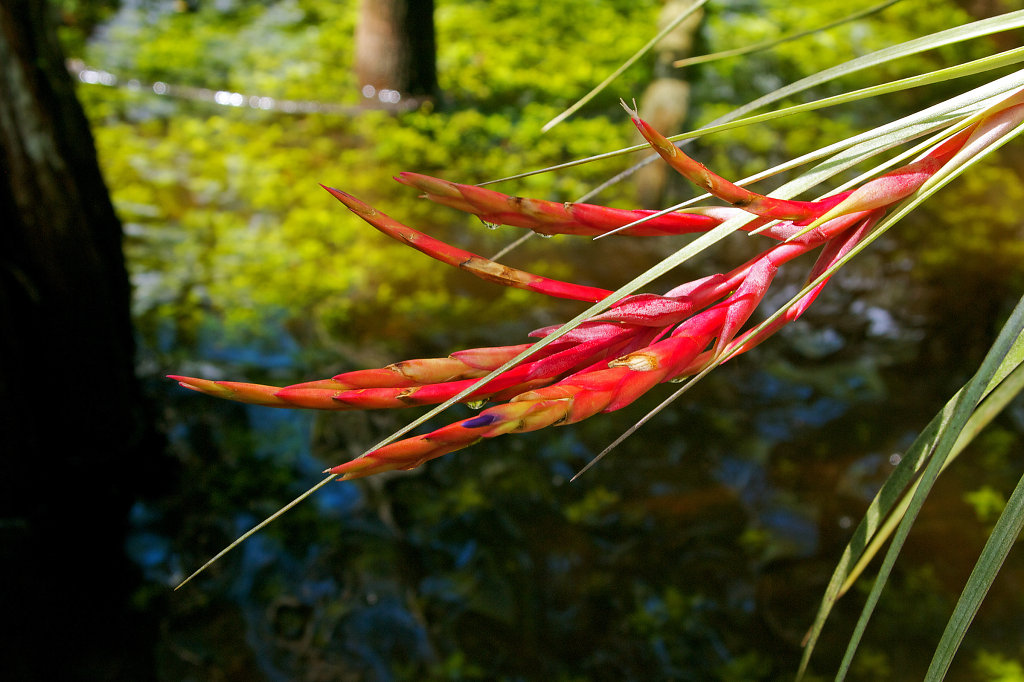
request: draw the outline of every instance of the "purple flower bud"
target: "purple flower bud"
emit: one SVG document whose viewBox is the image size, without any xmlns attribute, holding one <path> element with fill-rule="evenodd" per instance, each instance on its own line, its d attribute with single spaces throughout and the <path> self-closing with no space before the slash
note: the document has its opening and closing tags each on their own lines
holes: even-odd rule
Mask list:
<svg viewBox="0 0 1024 682">
<path fill-rule="evenodd" d="M 489 426 L 499 419 L 497 415 L 491 414 L 482 414 L 478 416 L 467 420 L 462 423 L 462 428 L 480 428 Z"/>
</svg>

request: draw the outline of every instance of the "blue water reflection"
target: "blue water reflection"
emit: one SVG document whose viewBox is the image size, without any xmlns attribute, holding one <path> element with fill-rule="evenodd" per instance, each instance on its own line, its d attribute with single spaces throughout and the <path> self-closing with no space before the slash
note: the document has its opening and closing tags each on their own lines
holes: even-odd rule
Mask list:
<svg viewBox="0 0 1024 682">
<path fill-rule="evenodd" d="M 796 359 L 774 352 L 733 363 L 646 426 L 593 470 L 571 485 L 568 479 L 644 411 L 641 407 L 571 427 L 486 442 L 413 472 L 326 486 L 278 524 L 250 539 L 190 589 L 198 603 L 181 602 L 167 640 L 187 649 L 196 622 L 213 622 L 224 612 L 236 613 L 250 674 L 283 681 L 316 668 L 332 679 L 370 680 L 487 678 L 490 671 L 505 679 L 668 679 L 720 679 L 775 679 L 794 668 L 803 634 L 843 542 L 914 431 L 902 425 L 870 450 L 851 442 L 894 389 L 879 366 L 861 359 L 844 362 L 845 336 L 826 332 L 792 351 Z M 346 424 L 359 424 L 362 448 L 406 416 L 346 422 L 348 413 L 319 415 L 218 402 L 163 384 L 161 401 L 175 411 L 169 429 L 172 445 L 196 479 L 180 482 L 187 508 L 140 503 L 133 511 L 128 550 L 148 579 L 166 586 L 321 478 L 324 467 L 347 456 Z M 253 347 L 231 348 L 205 332 L 201 358 L 214 375 L 273 381 L 300 373 L 297 346 L 284 332 Z M 192 528 L 179 535 L 167 529 L 180 517 Z"/>
</svg>

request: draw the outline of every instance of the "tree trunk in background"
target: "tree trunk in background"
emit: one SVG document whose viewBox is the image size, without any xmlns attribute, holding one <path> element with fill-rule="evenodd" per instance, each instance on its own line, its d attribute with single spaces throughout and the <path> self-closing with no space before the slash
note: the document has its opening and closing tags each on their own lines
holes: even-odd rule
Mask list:
<svg viewBox="0 0 1024 682">
<path fill-rule="evenodd" d="M 140 582 L 125 554 L 127 517 L 139 479 L 158 455 L 151 421 L 145 417 L 133 364 L 134 348 L 129 306 L 130 288 L 122 253 L 122 232 L 99 170 L 91 134 L 65 66 L 50 7 L 41 0 L 0 0 L 0 383 L 0 550 L 4 559 L 0 608 L 7 631 L 0 640 L 0 679 L 147 679 L 153 676 L 148 628 L 130 615 L 129 600 Z"/>
<path fill-rule="evenodd" d="M 1002 14 L 1021 9 L 1020 0 L 956 0 L 957 4 L 970 14 L 976 20 L 987 19 Z M 990 35 L 986 39 L 995 44 L 999 50 L 1008 50 L 1019 46 L 1018 39 L 1018 33 L 1013 31 L 1004 31 Z"/>
<path fill-rule="evenodd" d="M 695 35 L 703 15 L 703 10 L 698 10 L 663 38 L 655 47 L 656 60 L 653 82 L 645 89 L 640 102 L 640 109 L 645 119 L 657 130 L 672 134 L 680 132 L 688 111 L 690 86 L 686 79 L 685 70 L 675 68 L 672 63 L 691 54 Z M 654 162 L 646 165 L 636 173 L 637 199 L 642 207 L 658 208 L 668 203 L 667 194 L 669 179 L 679 177 L 674 172 L 670 172 L 666 163 Z M 658 27 L 659 31 L 694 4 L 694 0 L 667 0 L 659 16 Z"/>
<path fill-rule="evenodd" d="M 375 92 L 383 90 L 394 90 L 403 94 L 430 96 L 435 94 L 437 88 L 436 69 L 436 48 L 433 13 L 434 0 L 361 0 L 356 33 L 356 53 L 355 68 L 361 87 L 372 86 Z"/>
</svg>

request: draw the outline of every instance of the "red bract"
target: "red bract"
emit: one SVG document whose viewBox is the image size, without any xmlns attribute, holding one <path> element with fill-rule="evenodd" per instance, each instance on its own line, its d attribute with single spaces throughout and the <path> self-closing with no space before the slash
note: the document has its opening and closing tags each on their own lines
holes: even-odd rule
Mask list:
<svg viewBox="0 0 1024 682">
<path fill-rule="evenodd" d="M 671 235 L 706 231 L 743 212 L 751 217 L 742 230 L 762 229 L 761 234 L 782 241 L 733 271 L 686 283 L 663 294 L 629 295 L 477 387 L 481 381 L 529 348 L 529 344 L 459 351 L 446 358 L 409 360 L 378 369 L 349 372 L 331 378 L 282 387 L 171 376 L 185 387 L 214 396 L 267 406 L 334 410 L 373 409 L 443 403 L 465 392 L 461 400 L 498 402 L 476 415 L 425 434 L 396 441 L 327 471 L 345 480 L 396 469 L 409 469 L 485 438 L 572 423 L 626 406 L 660 383 L 693 375 L 753 347 L 802 314 L 824 287 L 824 280 L 764 329 L 741 332 L 766 294 L 779 268 L 797 256 L 821 249 L 807 282 L 816 280 L 866 237 L 893 204 L 915 191 L 956 155 L 986 145 L 1023 118 L 1022 93 L 1016 93 L 974 123 L 905 166 L 850 190 L 816 201 L 783 200 L 758 194 L 723 179 L 681 151 L 630 110 L 633 121 L 652 147 L 686 178 L 733 206 L 657 215 L 620 233 L 635 236 Z M 475 214 L 487 221 L 526 228 L 544 234 L 601 235 L 655 213 L 522 198 L 413 173 L 402 173 L 396 180 L 421 190 L 430 200 Z M 355 214 L 384 233 L 440 261 L 495 283 L 568 299 L 597 303 L 612 293 L 606 290 L 555 280 L 512 268 L 451 246 L 404 225 L 340 190 L 324 187 Z M 547 337 L 559 327 L 537 330 L 531 336 Z"/>
</svg>

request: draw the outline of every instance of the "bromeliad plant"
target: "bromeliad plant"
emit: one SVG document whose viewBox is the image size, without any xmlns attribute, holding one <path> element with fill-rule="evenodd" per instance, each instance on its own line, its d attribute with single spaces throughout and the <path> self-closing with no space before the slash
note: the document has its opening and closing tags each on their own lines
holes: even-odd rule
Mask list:
<svg viewBox="0 0 1024 682">
<path fill-rule="evenodd" d="M 926 198 L 1024 130 L 1024 72 L 1018 71 L 913 115 L 824 149 L 783 168 L 819 158 L 827 159 L 767 197 L 716 175 L 626 107 L 637 129 L 664 162 L 726 205 L 657 211 L 616 209 L 584 203 L 561 203 L 519 197 L 414 173 L 402 173 L 396 179 L 437 203 L 477 215 L 485 222 L 526 228 L 540 234 L 650 236 L 702 233 L 694 242 L 616 291 L 559 281 L 512 268 L 441 242 L 401 223 L 341 190 L 324 187 L 351 211 L 383 233 L 438 260 L 498 284 L 593 304 L 567 324 L 533 331 L 536 343 L 456 351 L 446 358 L 416 359 L 283 387 L 172 375 L 184 387 L 217 397 L 271 407 L 343 410 L 438 405 L 358 458 L 327 469 L 325 479 L 220 553 L 189 578 L 324 484 L 414 467 L 487 438 L 568 424 L 629 405 L 661 383 L 686 381 L 678 394 L 716 366 L 758 345 L 806 311 L 838 268 Z M 804 666 L 831 607 L 890 533 L 894 538 L 838 676 L 842 679 L 894 559 L 933 480 L 973 433 L 1024 385 L 1024 307 L 1019 307 L 976 376 L 923 433 L 880 492 L 842 558 L 809 635 Z M 1024 524 L 1024 482 L 1022 478 L 947 629 L 929 675 L 940 679 L 1010 544 Z M 663 294 L 635 293 L 637 289 L 737 229 L 777 242 L 734 270 L 679 285 Z M 1024 11 L 910 43 L 883 56 L 872 54 L 779 91 L 776 99 L 836 75 L 952 41 L 1024 24 Z M 782 266 L 810 252 L 818 252 L 803 288 L 791 301 L 757 325 L 748 324 Z M 794 196 L 878 153 L 927 135 L 926 140 L 818 200 L 796 200 Z M 477 414 L 421 435 L 401 437 L 455 402 L 491 405 Z M 944 79 L 976 72 L 983 66 L 973 63 L 922 78 Z M 1020 62 L 1019 48 L 990 59 L 984 68 Z M 893 89 L 888 85 L 845 96 L 843 101 Z M 792 108 L 802 110 L 833 103 L 834 99 Z M 764 98 L 743 109 L 743 114 L 770 101 Z M 713 131 L 743 123 L 720 121 Z M 753 119 L 785 115 L 785 110 Z"/>
<path fill-rule="evenodd" d="M 423 435 L 395 441 L 326 471 L 344 481 L 396 469 L 410 469 L 486 438 L 568 424 L 627 406 L 658 384 L 699 375 L 721 362 L 749 350 L 805 311 L 826 284 L 829 271 L 871 232 L 892 206 L 917 190 L 958 154 L 974 155 L 1024 121 L 1024 90 L 1019 90 L 985 110 L 975 121 L 906 165 L 858 187 L 814 201 L 798 201 L 762 196 L 723 179 L 692 159 L 629 109 L 634 124 L 663 159 L 688 179 L 732 206 L 668 213 L 622 210 L 587 204 L 565 204 L 505 195 L 485 188 L 458 184 L 414 173 L 403 173 L 396 179 L 421 191 L 426 198 L 477 215 L 486 222 L 526 228 L 542 234 L 606 235 L 612 232 L 637 236 L 668 235 L 709 231 L 732 218 L 741 229 L 781 241 L 737 269 L 680 285 L 666 293 L 629 295 L 564 331 L 557 326 L 537 330 L 530 335 L 550 339 L 544 346 L 528 344 L 457 351 L 446 358 L 406 360 L 383 368 L 342 373 L 332 378 L 279 387 L 172 375 L 184 387 L 218 397 L 271 407 L 337 410 L 393 408 L 455 401 L 499 403 L 478 414 Z M 598 303 L 611 297 L 612 291 L 554 280 L 518 270 L 451 246 L 404 225 L 341 190 L 324 187 L 347 208 L 385 234 L 443 262 L 493 282 L 562 298 Z M 820 253 L 808 276 L 809 291 L 768 325 L 741 331 L 768 291 L 780 265 L 817 249 Z"/>
</svg>

